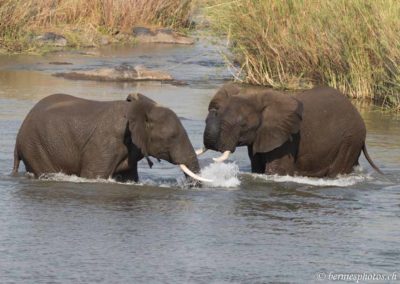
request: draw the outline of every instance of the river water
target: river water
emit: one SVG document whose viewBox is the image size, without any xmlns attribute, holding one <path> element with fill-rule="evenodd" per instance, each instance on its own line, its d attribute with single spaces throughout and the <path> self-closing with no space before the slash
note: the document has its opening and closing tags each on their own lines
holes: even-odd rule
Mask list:
<svg viewBox="0 0 400 284">
<path fill-rule="evenodd" d="M 362 156 L 361 165 L 353 174 L 332 179 L 318 179 L 252 175 L 246 149 L 240 149 L 224 164 L 213 164 L 211 158 L 219 155 L 209 151 L 200 158 L 203 176 L 213 178 L 215 182 L 202 188 L 186 188 L 183 182 L 183 175 L 176 167 L 165 162 L 155 162 L 153 169 L 149 169 L 146 162 L 140 162 L 139 175 L 141 180 L 139 184 L 119 184 L 111 180 L 89 180 L 57 174 L 45 180 L 35 180 L 26 175 L 22 164 L 19 177 L 11 177 L 13 151 L 16 134 L 25 115 L 38 100 L 52 93 L 66 93 L 90 99 L 105 100 L 125 99 L 129 93 L 140 92 L 173 109 L 181 119 L 194 146 L 200 148 L 208 103 L 215 91 L 229 75 L 216 48 L 200 42 L 192 47 L 179 47 L 166 45 L 147 45 L 135 47 L 108 47 L 87 55 L 75 52 L 56 53 L 45 56 L 0 56 L 0 283 L 158 283 L 313 283 L 321 279 L 332 280 L 336 273 L 377 273 L 400 280 L 400 118 L 393 115 L 382 113 L 372 107 L 359 108 L 368 128 L 367 141 L 369 153 L 386 175 L 376 174 Z M 139 64 L 167 70 L 177 79 L 189 83 L 183 86 L 155 83 L 113 83 L 67 80 L 50 76 L 55 72 L 119 65 L 123 63 Z M 51 65 L 55 61 L 68 62 L 72 65 Z"/>
</svg>

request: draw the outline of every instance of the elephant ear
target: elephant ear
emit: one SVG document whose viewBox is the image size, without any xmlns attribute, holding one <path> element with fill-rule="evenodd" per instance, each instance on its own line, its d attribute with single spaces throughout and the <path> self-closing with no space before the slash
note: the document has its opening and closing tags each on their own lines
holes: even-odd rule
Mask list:
<svg viewBox="0 0 400 284">
<path fill-rule="evenodd" d="M 263 95 L 264 107 L 262 111 L 262 116 L 261 123 L 257 131 L 253 146 L 253 153 L 262 153 L 269 152 L 277 148 L 292 138 L 292 134 L 295 134 L 299 132 L 301 121 L 302 120 L 303 106 L 301 102 L 288 95 L 280 93 L 269 93 Z"/>
<path fill-rule="evenodd" d="M 130 103 L 127 112 L 128 125 L 131 136 L 132 143 L 136 145 L 141 151 L 146 158 L 149 154 L 148 151 L 149 127 L 150 129 L 149 114 L 150 112 L 156 104 L 154 101 L 139 93 L 129 94 L 126 100 Z"/>
</svg>

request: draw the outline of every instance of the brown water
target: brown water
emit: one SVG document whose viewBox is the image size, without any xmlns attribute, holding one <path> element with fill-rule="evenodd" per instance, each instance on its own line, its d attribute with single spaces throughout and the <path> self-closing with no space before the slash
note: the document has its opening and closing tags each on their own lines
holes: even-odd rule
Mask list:
<svg viewBox="0 0 400 284">
<path fill-rule="evenodd" d="M 400 270 L 400 121 L 398 117 L 381 113 L 370 108 L 361 110 L 368 129 L 367 143 L 370 154 L 386 175 L 382 177 L 376 174 L 362 157 L 361 166 L 354 174 L 333 179 L 296 178 L 252 175 L 245 148 L 237 151 L 225 165 L 209 165 L 217 153 L 206 153 L 200 160 L 204 175 L 215 179 L 216 183 L 205 187 L 188 189 L 182 186 L 182 174 L 176 167 L 165 162 L 158 163 L 150 170 L 145 162 L 140 163 L 141 184 L 121 184 L 102 180 L 92 181 L 56 174 L 48 180 L 33 180 L 21 173 L 20 177 L 11 177 L 12 155 L 16 133 L 27 112 L 40 99 L 57 91 L 92 99 L 104 100 L 125 99 L 129 93 L 138 91 L 175 110 L 180 117 L 195 147 L 201 146 L 207 105 L 215 91 L 230 74 L 222 66 L 222 60 L 214 48 L 198 43 L 194 47 L 148 46 L 132 48 L 105 48 L 93 56 L 71 53 L 52 54 L 45 57 L 29 56 L 1 56 L 0 62 L 0 283 L 150 283 L 157 282 L 180 283 L 192 282 L 197 283 L 277 283 L 309 283 L 336 273 L 380 273 L 391 276 Z M 86 81 L 71 81 L 50 76 L 53 72 L 115 65 L 144 63 L 148 66 L 169 70 L 176 79 L 188 82 L 187 87 L 156 83 L 101 83 Z M 50 65 L 51 61 L 67 61 L 73 65 Z"/>
</svg>

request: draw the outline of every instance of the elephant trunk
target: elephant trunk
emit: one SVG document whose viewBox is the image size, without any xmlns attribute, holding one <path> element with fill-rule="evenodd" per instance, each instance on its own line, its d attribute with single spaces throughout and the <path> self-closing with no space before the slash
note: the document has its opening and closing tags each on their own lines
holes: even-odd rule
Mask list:
<svg viewBox="0 0 400 284">
<path fill-rule="evenodd" d="M 217 115 L 216 111 L 211 110 L 208 115 L 206 121 L 206 125 L 203 137 L 203 140 L 205 148 L 218 151 L 218 141 L 220 130 L 220 120 L 217 116 Z"/>
<path fill-rule="evenodd" d="M 191 184 L 195 186 L 201 186 L 201 182 L 212 182 L 199 176 L 200 172 L 200 167 L 197 159 L 197 155 L 194 153 L 194 158 L 192 155 L 188 158 L 186 162 L 180 165 L 181 169 L 184 173 L 187 180 Z"/>
<path fill-rule="evenodd" d="M 199 174 L 200 172 L 200 168 L 199 163 L 197 157 L 197 156 L 193 150 L 194 157 L 193 155 L 191 155 L 189 156 L 187 160 L 183 163 L 180 164 L 183 164 L 191 171 L 196 174 Z"/>
<path fill-rule="evenodd" d="M 190 142 L 188 137 L 180 141 L 182 141 L 188 141 L 182 144 L 176 146 L 178 146 L 171 154 L 172 163 L 179 165 L 184 172 L 186 178 L 192 181 L 196 185 L 200 185 L 199 181 L 209 181 L 196 175 L 200 173 L 200 168 L 197 156 Z"/>
</svg>

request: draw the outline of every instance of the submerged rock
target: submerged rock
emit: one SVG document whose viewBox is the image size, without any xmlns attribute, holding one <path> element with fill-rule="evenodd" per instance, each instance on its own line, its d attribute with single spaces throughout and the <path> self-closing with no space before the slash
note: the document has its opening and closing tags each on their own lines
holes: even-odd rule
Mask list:
<svg viewBox="0 0 400 284">
<path fill-rule="evenodd" d="M 154 29 L 154 30 L 144 27 L 134 27 L 132 32 L 135 37 L 139 42 L 146 43 L 159 43 L 182 44 L 187 44 L 189 45 L 194 43 L 194 39 L 179 34 L 171 29 L 166 28 Z"/>
<path fill-rule="evenodd" d="M 47 32 L 43 34 L 35 37 L 32 39 L 33 41 L 42 45 L 47 44 L 45 45 L 50 45 L 59 47 L 63 47 L 67 46 L 68 43 L 65 37 L 61 35 L 55 33 L 49 32 Z"/>
<path fill-rule="evenodd" d="M 139 65 L 134 67 L 127 65 L 122 65 L 115 68 L 103 68 L 92 70 L 86 70 L 62 73 L 58 73 L 52 74 L 57 77 L 62 77 L 67 79 L 80 80 L 108 81 L 122 82 L 139 81 L 174 81 L 171 75 L 164 71 L 158 70 L 151 70 L 143 66 Z"/>
<path fill-rule="evenodd" d="M 49 62 L 48 64 L 55 65 L 72 65 L 73 63 L 61 61 L 51 61 L 53 62 Z"/>
</svg>

